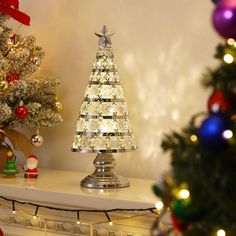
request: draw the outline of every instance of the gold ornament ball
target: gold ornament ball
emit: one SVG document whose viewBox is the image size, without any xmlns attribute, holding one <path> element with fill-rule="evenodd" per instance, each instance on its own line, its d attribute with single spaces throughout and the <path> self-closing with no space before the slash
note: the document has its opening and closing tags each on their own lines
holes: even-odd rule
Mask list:
<svg viewBox="0 0 236 236">
<path fill-rule="evenodd" d="M 32 134 L 31 140 L 31 144 L 36 147 L 38 147 L 42 146 L 43 142 L 43 137 L 42 136 L 38 134 L 34 134 L 33 136 Z"/>
<path fill-rule="evenodd" d="M 61 111 L 63 108 L 63 106 L 61 102 L 57 101 L 58 102 L 55 102 L 54 106 L 57 111 Z"/>
<path fill-rule="evenodd" d="M 1 81 L 0 82 L 0 90 L 2 91 L 6 91 L 9 87 L 9 85 L 7 81 L 3 80 Z"/>
</svg>

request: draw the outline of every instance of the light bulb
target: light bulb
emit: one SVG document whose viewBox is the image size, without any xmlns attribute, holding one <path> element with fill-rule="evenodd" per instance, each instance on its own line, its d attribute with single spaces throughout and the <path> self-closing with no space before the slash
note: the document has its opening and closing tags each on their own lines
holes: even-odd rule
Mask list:
<svg viewBox="0 0 236 236">
<path fill-rule="evenodd" d="M 178 196 L 180 199 L 185 199 L 189 198 L 190 194 L 190 193 L 187 189 L 183 189 L 179 191 Z"/>
<path fill-rule="evenodd" d="M 81 223 L 78 219 L 77 222 L 78 225 Z"/>
<path fill-rule="evenodd" d="M 12 213 L 15 214 L 16 214 L 16 211 L 14 209 Z"/>
<path fill-rule="evenodd" d="M 222 229 L 221 229 L 217 231 L 217 236 L 226 236 L 226 232 Z"/>
<path fill-rule="evenodd" d="M 224 60 L 227 64 L 231 64 L 234 60 L 233 56 L 230 54 L 225 54 L 223 58 Z"/>
<path fill-rule="evenodd" d="M 198 139 L 196 135 L 191 135 L 190 140 L 193 142 L 197 142 Z"/>
<path fill-rule="evenodd" d="M 230 130 L 226 130 L 223 132 L 223 136 L 225 139 L 229 139 L 233 137 L 233 132 Z"/>
<path fill-rule="evenodd" d="M 109 225 L 112 226 L 113 224 L 112 220 L 111 222 L 110 220 Z"/>
<path fill-rule="evenodd" d="M 232 46 L 235 44 L 235 40 L 233 38 L 229 38 L 227 41 L 228 44 Z"/>
<path fill-rule="evenodd" d="M 164 205 L 162 201 L 157 201 L 159 202 L 156 202 L 155 206 L 158 211 L 159 209 L 159 211 L 163 209 Z"/>
<path fill-rule="evenodd" d="M 37 217 L 35 214 L 33 217 L 34 221 Z"/>
</svg>

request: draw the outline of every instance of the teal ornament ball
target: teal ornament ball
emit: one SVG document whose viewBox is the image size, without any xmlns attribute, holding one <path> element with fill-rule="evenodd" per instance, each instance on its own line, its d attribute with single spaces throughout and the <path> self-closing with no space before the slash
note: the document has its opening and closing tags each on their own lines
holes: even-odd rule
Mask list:
<svg viewBox="0 0 236 236">
<path fill-rule="evenodd" d="M 154 185 L 153 184 L 152 189 L 156 196 L 161 197 L 162 195 L 162 191 L 158 185 Z"/>
<path fill-rule="evenodd" d="M 193 222 L 198 219 L 201 218 L 202 214 L 201 208 L 200 210 L 199 207 L 194 206 L 194 205 L 189 197 L 188 199 L 178 199 L 174 200 L 171 204 L 171 209 L 173 214 L 180 220 L 184 223 L 189 223 Z"/>
</svg>

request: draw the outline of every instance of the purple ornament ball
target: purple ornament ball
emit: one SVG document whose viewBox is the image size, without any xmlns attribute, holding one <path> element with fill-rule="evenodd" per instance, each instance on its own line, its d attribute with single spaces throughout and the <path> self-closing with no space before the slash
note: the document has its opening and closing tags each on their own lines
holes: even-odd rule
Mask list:
<svg viewBox="0 0 236 236">
<path fill-rule="evenodd" d="M 216 7 L 213 13 L 213 24 L 217 32 L 223 37 L 227 39 L 230 38 L 236 39 L 236 0 L 221 0 L 217 6 Z"/>
</svg>

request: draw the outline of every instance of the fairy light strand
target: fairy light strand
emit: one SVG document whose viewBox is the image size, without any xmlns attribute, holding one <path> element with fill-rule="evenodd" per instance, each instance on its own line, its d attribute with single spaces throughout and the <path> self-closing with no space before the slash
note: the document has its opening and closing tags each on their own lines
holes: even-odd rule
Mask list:
<svg viewBox="0 0 236 236">
<path fill-rule="evenodd" d="M 154 214 L 156 214 L 156 209 L 155 207 L 149 208 L 116 208 L 107 210 L 89 209 L 74 209 L 62 208 L 50 206 L 43 205 L 30 202 L 21 201 L 13 199 L 8 198 L 3 196 L 0 196 L 0 199 L 2 199 L 9 202 L 12 202 L 12 208 L 14 215 L 16 212 L 15 203 L 22 205 L 27 205 L 36 207 L 35 213 L 33 217 L 35 220 L 37 217 L 37 216 L 39 208 L 45 208 L 45 209 L 61 211 L 68 212 L 76 212 L 77 216 L 77 224 L 80 224 L 80 214 L 81 212 L 96 213 L 104 213 L 110 225 L 114 224 L 113 223 L 108 213 L 115 212 L 150 212 Z"/>
<path fill-rule="evenodd" d="M 48 228 L 47 222 L 64 223 L 68 223 L 72 224 L 76 222 L 65 220 L 61 220 L 49 218 L 40 217 L 40 221 L 45 223 L 44 226 L 44 230 L 46 227 L 46 231 L 44 232 L 47 232 L 47 226 Z M 150 211 L 141 214 L 129 216 L 127 216 L 117 219 L 114 220 L 114 222 L 112 221 L 111 220 L 112 224 L 109 225 L 118 224 L 119 226 L 119 222 L 122 221 L 129 219 L 141 217 L 143 217 L 151 214 L 155 212 L 150 213 Z M 109 223 L 106 221 L 101 221 L 90 223 L 81 221 L 80 224 L 81 225 L 85 225 L 89 227 L 91 235 L 92 235 L 93 229 L 95 225 L 104 224 Z M 23 213 L 31 216 L 32 218 L 33 216 L 33 214 L 32 214 L 27 211 L 25 211 L 20 209 L 16 212 L 21 213 Z M 1 203 L 0 206 L 2 206 L 9 209 L 13 209 L 7 205 Z M 4 222 L 1 220 L 0 220 L 0 221 Z M 109 218 L 111 219 L 110 216 Z"/>
</svg>

